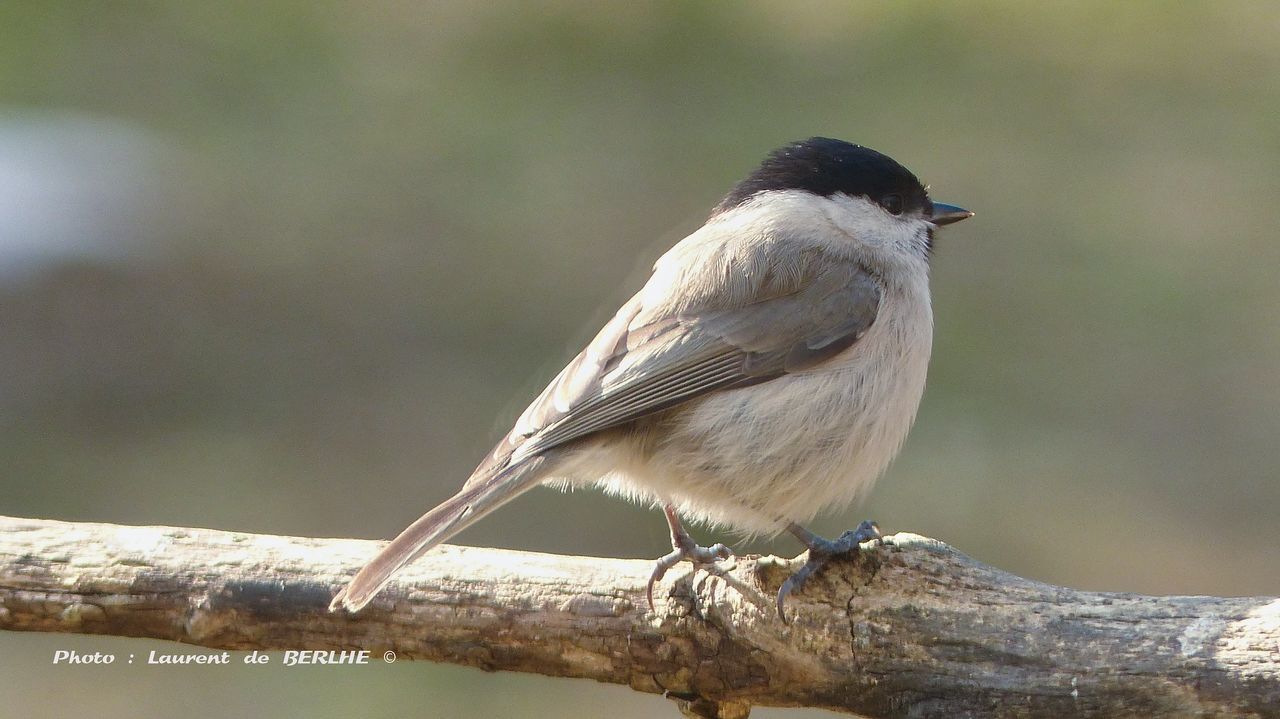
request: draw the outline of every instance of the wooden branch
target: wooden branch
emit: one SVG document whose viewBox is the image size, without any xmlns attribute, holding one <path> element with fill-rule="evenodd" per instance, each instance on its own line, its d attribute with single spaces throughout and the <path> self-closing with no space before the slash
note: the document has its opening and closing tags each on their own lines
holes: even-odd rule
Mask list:
<svg viewBox="0 0 1280 719">
<path fill-rule="evenodd" d="M 934 540 L 901 533 L 854 559 L 834 563 L 789 602 L 790 625 L 776 619 L 771 599 L 792 563 L 772 557 L 739 559 L 718 576 L 682 564 L 661 584 L 657 616 L 648 611 L 643 588 L 652 563 L 445 546 L 420 559 L 362 613 L 354 616 L 327 613 L 328 599 L 380 545 L 370 541 L 281 537 L 196 529 L 80 524 L 0 517 L 0 629 L 153 637 L 221 649 L 368 649 L 376 662 L 388 650 L 400 657 L 605 681 L 678 698 L 687 714 L 744 718 L 752 705 L 821 707 L 873 717 L 1280 717 L 1280 599 L 1270 598 L 1161 597 L 1081 592 L 1030 581 L 987 567 Z"/>
</svg>

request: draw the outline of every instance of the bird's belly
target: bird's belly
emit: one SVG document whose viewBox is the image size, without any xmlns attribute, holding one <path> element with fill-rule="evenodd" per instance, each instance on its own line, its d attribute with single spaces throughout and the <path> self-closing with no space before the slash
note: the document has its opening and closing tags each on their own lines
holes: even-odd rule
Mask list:
<svg viewBox="0 0 1280 719">
<path fill-rule="evenodd" d="M 756 534 L 775 534 L 789 522 L 805 522 L 821 511 L 843 508 L 868 489 L 896 455 L 912 423 L 924 386 L 929 348 L 926 344 L 920 352 L 895 352 L 894 358 L 860 356 L 822 370 L 789 375 L 758 385 L 708 396 L 675 413 L 642 454 L 605 480 L 605 485 L 626 494 L 650 497 L 675 504 L 683 516 Z"/>
</svg>

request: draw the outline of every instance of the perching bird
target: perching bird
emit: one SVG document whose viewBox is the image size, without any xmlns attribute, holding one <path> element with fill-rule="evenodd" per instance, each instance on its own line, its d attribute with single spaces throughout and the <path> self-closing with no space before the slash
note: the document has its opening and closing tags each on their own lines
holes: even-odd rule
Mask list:
<svg viewBox="0 0 1280 719">
<path fill-rule="evenodd" d="M 685 559 L 704 564 L 731 556 L 725 546 L 699 547 L 681 526 L 681 516 L 763 536 L 789 531 L 809 548 L 809 562 L 782 586 L 776 603 L 781 616 L 784 598 L 832 556 L 879 534 L 870 522 L 832 542 L 801 527 L 821 511 L 842 508 L 868 489 L 894 458 L 910 430 L 924 389 L 933 325 L 928 280 L 930 255 L 936 228 L 973 216 L 968 210 L 932 201 L 913 173 L 874 149 L 816 136 L 775 150 L 716 206 L 706 223 L 659 258 L 648 281 L 530 405 L 457 493 L 413 523 L 363 568 L 329 606 L 358 612 L 384 587 L 397 570 L 515 497 L 539 484 L 599 487 L 665 509 L 674 551 L 657 561 L 648 592 L 668 568 Z"/>
</svg>

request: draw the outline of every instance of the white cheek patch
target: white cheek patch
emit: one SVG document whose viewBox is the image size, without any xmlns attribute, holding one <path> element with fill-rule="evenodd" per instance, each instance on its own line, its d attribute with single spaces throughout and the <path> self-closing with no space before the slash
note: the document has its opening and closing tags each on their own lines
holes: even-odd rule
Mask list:
<svg viewBox="0 0 1280 719">
<path fill-rule="evenodd" d="M 839 193 L 826 197 L 799 190 L 763 191 L 739 207 L 720 216 L 701 231 L 731 237 L 786 238 L 788 242 L 817 245 L 833 252 L 854 258 L 882 271 L 892 268 L 902 272 L 927 274 L 931 224 L 918 213 L 895 217 L 867 198 Z"/>
<path fill-rule="evenodd" d="M 852 236 L 868 247 L 888 251 L 897 250 L 912 254 L 927 252 L 929 225 L 923 218 L 911 216 L 898 217 L 891 215 L 878 205 L 862 197 L 853 197 L 838 193 L 825 199 L 824 210 L 829 220 L 836 228 Z"/>
</svg>

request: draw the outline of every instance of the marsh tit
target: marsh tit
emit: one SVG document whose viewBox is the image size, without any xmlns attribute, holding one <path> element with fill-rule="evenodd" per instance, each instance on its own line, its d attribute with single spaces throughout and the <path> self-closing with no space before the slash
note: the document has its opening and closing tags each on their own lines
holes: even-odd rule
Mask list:
<svg viewBox="0 0 1280 719">
<path fill-rule="evenodd" d="M 829 558 L 879 534 L 869 522 L 831 542 L 802 528 L 816 514 L 845 507 L 872 485 L 898 452 L 912 424 L 925 386 L 933 326 L 928 275 L 936 229 L 972 216 L 968 210 L 932 201 L 918 178 L 891 158 L 866 147 L 818 136 L 778 148 L 716 206 L 705 224 L 656 260 L 651 277 L 519 417 L 512 429 L 482 461 L 458 493 L 418 519 L 369 562 L 333 600 L 330 609 L 360 610 L 385 586 L 398 569 L 537 484 L 595 487 L 664 509 L 674 550 L 659 560 L 647 585 L 651 607 L 653 584 L 682 559 L 706 564 L 731 556 L 726 546 L 699 547 L 682 526 L 681 517 L 732 528 L 749 535 L 793 534 L 810 549 L 808 562 L 779 589 L 776 608 Z"/>
</svg>

